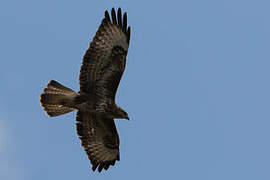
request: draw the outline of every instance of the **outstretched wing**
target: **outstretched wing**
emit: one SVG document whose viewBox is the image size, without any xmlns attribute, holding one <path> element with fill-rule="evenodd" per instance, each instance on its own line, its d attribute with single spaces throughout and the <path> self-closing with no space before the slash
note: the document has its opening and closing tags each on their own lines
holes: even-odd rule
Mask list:
<svg viewBox="0 0 270 180">
<path fill-rule="evenodd" d="M 116 91 L 125 68 L 126 61 L 126 57 L 128 50 L 130 38 L 130 27 L 127 28 L 127 15 L 125 12 L 122 17 L 121 9 L 119 8 L 116 15 L 114 8 L 111 11 L 111 19 L 107 10 L 105 13 L 105 17 L 102 22 L 97 31 L 90 45 L 83 58 L 82 64 L 80 72 L 80 92 L 85 93 L 89 93 L 99 95 L 102 97 L 106 96 L 114 99 Z"/>
<path fill-rule="evenodd" d="M 89 159 L 92 165 L 92 170 L 95 171 L 97 167 L 99 172 L 101 172 L 103 168 L 106 170 L 108 169 L 110 165 L 114 165 L 116 160 L 120 161 L 119 154 L 119 139 L 117 131 L 113 119 L 98 116 L 94 114 L 87 112 L 78 111 L 76 119 L 77 121 L 77 132 L 81 141 L 83 147 L 88 156 Z"/>
</svg>

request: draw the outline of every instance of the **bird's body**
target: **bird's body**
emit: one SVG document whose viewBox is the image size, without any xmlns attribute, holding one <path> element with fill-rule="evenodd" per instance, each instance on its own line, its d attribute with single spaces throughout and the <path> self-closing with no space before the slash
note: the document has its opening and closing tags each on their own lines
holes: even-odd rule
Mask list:
<svg viewBox="0 0 270 180">
<path fill-rule="evenodd" d="M 105 11 L 105 17 L 102 22 L 83 58 L 79 79 L 80 83 L 80 90 L 78 93 L 68 88 L 53 80 L 49 82 L 41 95 L 40 101 L 42 106 L 49 116 L 58 116 L 78 109 L 76 118 L 77 122 L 77 132 L 81 140 L 83 146 L 93 166 L 94 171 L 97 167 L 99 172 L 103 169 L 107 170 L 110 165 L 114 165 L 116 160 L 120 160 L 119 155 L 119 139 L 114 122 L 114 118 L 129 119 L 128 114 L 115 103 L 115 98 L 116 92 L 126 65 L 126 58 L 128 50 L 130 38 L 130 27 L 127 28 L 127 16 L 125 12 L 123 16 L 120 7 L 116 13 L 113 8 L 111 12 L 111 20 L 109 13 Z"/>
</svg>

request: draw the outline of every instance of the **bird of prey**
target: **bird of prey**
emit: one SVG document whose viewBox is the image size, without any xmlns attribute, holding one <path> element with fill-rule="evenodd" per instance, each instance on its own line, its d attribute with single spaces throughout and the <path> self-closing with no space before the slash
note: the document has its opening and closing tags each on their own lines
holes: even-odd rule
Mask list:
<svg viewBox="0 0 270 180">
<path fill-rule="evenodd" d="M 49 81 L 40 96 L 40 103 L 43 108 L 50 117 L 58 116 L 67 113 L 78 110 L 76 117 L 76 129 L 82 145 L 92 165 L 92 169 L 94 172 L 97 168 L 100 173 L 103 169 L 107 170 L 110 165 L 114 165 L 117 160 L 120 161 L 119 150 L 119 138 L 116 127 L 114 122 L 114 118 L 130 120 L 128 114 L 120 107 L 115 102 L 115 95 L 126 65 L 126 58 L 129 46 L 131 29 L 127 25 L 127 16 L 126 11 L 122 16 L 122 12 L 120 8 L 116 12 L 113 7 L 110 15 L 108 11 L 105 11 L 105 15 L 92 41 L 83 58 L 79 76 L 79 83 L 80 89 L 78 93 L 62 85 L 54 80 Z"/>
</svg>

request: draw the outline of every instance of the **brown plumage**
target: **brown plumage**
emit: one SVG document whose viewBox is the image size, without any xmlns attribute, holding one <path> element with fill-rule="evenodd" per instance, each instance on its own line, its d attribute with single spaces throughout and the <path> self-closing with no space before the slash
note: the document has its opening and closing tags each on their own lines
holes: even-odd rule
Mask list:
<svg viewBox="0 0 270 180">
<path fill-rule="evenodd" d="M 79 77 L 80 91 L 77 93 L 70 89 L 53 80 L 49 82 L 40 97 L 40 103 L 49 116 L 58 116 L 70 112 L 74 110 L 78 110 L 76 118 L 77 133 L 92 165 L 92 169 L 94 172 L 97 168 L 100 173 L 103 169 L 107 170 L 110 166 L 115 164 L 115 161 L 120 160 L 119 149 L 119 137 L 114 122 L 114 118 L 129 119 L 128 115 L 125 111 L 115 104 L 115 95 L 126 65 L 126 58 L 128 50 L 130 38 L 130 27 L 127 27 L 127 13 L 122 14 L 120 7 L 116 13 L 114 8 L 111 9 L 111 18 L 107 10 L 105 16 L 83 58 Z"/>
</svg>

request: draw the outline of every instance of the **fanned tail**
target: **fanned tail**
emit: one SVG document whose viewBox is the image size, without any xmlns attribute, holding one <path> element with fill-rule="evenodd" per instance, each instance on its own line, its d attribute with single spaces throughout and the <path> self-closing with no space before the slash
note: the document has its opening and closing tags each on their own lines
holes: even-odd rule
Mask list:
<svg viewBox="0 0 270 180">
<path fill-rule="evenodd" d="M 47 83 L 47 87 L 42 90 L 45 92 L 40 95 L 40 101 L 41 105 L 48 115 L 52 117 L 61 115 L 72 111 L 75 110 L 75 106 L 74 102 L 75 98 L 77 95 L 77 93 L 70 89 L 53 80 L 52 80 Z"/>
</svg>

